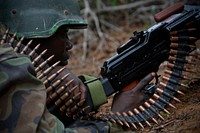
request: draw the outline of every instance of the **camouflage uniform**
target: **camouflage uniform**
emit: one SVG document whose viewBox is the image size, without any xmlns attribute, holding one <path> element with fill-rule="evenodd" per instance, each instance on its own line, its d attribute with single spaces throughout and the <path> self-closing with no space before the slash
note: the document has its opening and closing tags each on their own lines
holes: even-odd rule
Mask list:
<svg viewBox="0 0 200 133">
<path fill-rule="evenodd" d="M 94 121 L 88 121 L 78 120 L 72 124 L 68 127 L 64 127 L 63 123 L 53 115 L 49 113 L 45 105 L 46 101 L 46 92 L 45 87 L 42 82 L 35 77 L 36 74 L 30 60 L 28 56 L 15 53 L 11 47 L 6 44 L 0 45 L 0 132 L 8 132 L 10 133 L 15 132 L 20 133 L 24 132 L 26 133 L 45 132 L 43 133 L 50 132 L 54 133 L 67 132 L 85 132 L 89 133 L 90 132 L 94 133 L 99 132 L 116 132 L 123 131 L 122 127 L 115 124 L 112 124 L 108 122 Z"/>
</svg>

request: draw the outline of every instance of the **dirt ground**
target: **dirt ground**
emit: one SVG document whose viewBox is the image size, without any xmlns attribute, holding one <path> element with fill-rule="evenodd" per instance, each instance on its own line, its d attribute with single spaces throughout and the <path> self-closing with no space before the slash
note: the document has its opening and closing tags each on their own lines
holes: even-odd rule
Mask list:
<svg viewBox="0 0 200 133">
<path fill-rule="evenodd" d="M 168 133 L 192 133 L 199 133 L 200 131 L 200 81 L 198 81 L 193 83 L 192 83 L 189 89 L 187 90 L 185 90 L 185 96 L 181 96 L 177 97 L 183 102 L 181 103 L 174 103 L 177 109 L 175 109 L 167 108 L 171 115 L 165 115 L 167 114 L 162 115 L 165 116 L 165 121 L 160 121 L 159 125 L 155 124 L 150 128 L 148 127 L 143 130 L 144 131 L 139 131 L 137 132 L 148 133 L 161 133 L 159 132 Z"/>
<path fill-rule="evenodd" d="M 200 59 L 196 59 L 196 64 L 194 69 L 196 69 L 197 73 L 198 74 L 195 74 L 196 79 L 190 82 L 189 87 L 189 89 L 185 89 L 181 90 L 186 94 L 184 96 L 180 95 L 176 97 L 182 101 L 182 103 L 172 102 L 174 106 L 178 109 L 174 109 L 169 107 L 166 109 L 171 113 L 170 115 L 166 114 L 162 111 L 161 114 L 165 119 L 165 121 L 158 119 L 159 124 L 156 124 L 151 121 L 148 121 L 151 123 L 152 127 L 145 127 L 145 129 L 140 129 L 135 132 L 142 133 L 161 133 L 159 132 L 168 133 L 200 133 L 200 80 L 199 61 Z M 81 44 L 76 45 L 74 46 L 75 52 L 72 53 L 72 58 L 70 59 L 70 63 L 68 67 L 75 73 L 78 74 L 82 74 L 82 73 L 91 75 L 95 76 L 99 76 L 100 68 L 103 64 L 104 60 L 111 56 L 115 54 L 115 49 L 121 44 L 127 40 L 131 35 L 131 33 L 130 28 L 124 28 L 125 33 L 118 33 L 114 31 L 110 31 L 108 34 L 113 37 L 115 37 L 115 42 L 108 40 L 107 39 L 107 44 L 104 44 L 102 48 L 100 50 L 96 50 L 94 45 L 91 44 L 88 48 L 88 56 L 85 61 L 84 59 L 83 61 L 81 57 L 83 53 Z M 111 96 L 108 103 L 101 107 L 101 110 L 106 111 L 110 109 L 112 98 Z M 200 44 L 199 42 L 198 47 L 200 48 Z"/>
</svg>

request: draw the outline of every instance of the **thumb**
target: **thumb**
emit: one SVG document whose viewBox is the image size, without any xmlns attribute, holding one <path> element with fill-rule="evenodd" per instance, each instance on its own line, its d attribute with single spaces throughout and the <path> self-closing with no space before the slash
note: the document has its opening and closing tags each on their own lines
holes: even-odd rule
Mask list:
<svg viewBox="0 0 200 133">
<path fill-rule="evenodd" d="M 154 72 L 151 73 L 146 76 L 141 80 L 140 81 L 136 86 L 134 89 L 131 89 L 135 91 L 133 92 L 138 91 L 142 90 L 147 84 L 148 86 L 148 83 L 154 79 L 156 75 Z"/>
<path fill-rule="evenodd" d="M 80 86 L 81 96 L 80 100 L 82 100 L 86 99 L 86 91 L 87 91 L 84 85 L 82 83 Z"/>
</svg>

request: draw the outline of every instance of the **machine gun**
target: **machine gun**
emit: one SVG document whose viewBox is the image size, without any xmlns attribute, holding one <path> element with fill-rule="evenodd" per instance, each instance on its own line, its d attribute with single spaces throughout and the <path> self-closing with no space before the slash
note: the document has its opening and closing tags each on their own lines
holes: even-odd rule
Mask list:
<svg viewBox="0 0 200 133">
<path fill-rule="evenodd" d="M 120 90 L 121 90 L 129 85 L 134 81 L 140 79 L 144 77 L 148 74 L 152 72 L 157 72 L 158 69 L 161 63 L 165 61 L 169 58 L 171 50 L 171 32 L 176 31 L 180 29 L 195 28 L 196 30 L 195 35 L 199 35 L 200 25 L 200 12 L 199 7 L 195 8 L 187 8 L 188 11 L 180 14 L 172 15 L 172 12 L 179 12 L 183 9 L 184 5 L 177 5 L 172 6 L 176 9 L 171 10 L 171 12 L 168 8 L 168 16 L 165 10 L 164 18 L 161 13 L 162 18 L 157 17 L 157 21 L 161 21 L 158 19 L 163 19 L 166 17 L 169 17 L 163 21 L 156 24 L 145 31 L 138 32 L 134 32 L 134 36 L 130 38 L 130 40 L 117 49 L 117 54 L 105 61 L 101 70 L 102 80 L 102 84 L 104 87 L 107 96 L 108 96 Z M 188 54 L 190 53 L 192 49 L 188 47 L 181 50 Z M 185 41 L 190 41 L 190 38 L 185 38 Z M 192 25 L 188 25 L 192 22 Z M 185 37 L 184 35 L 181 37 Z"/>
<path fill-rule="evenodd" d="M 188 6 L 179 3 L 161 12 L 161 14 L 156 15 L 156 20 L 158 23 L 145 31 L 138 32 L 134 32 L 134 36 L 130 38 L 131 39 L 117 49 L 117 54 L 105 61 L 102 67 L 101 72 L 100 84 L 103 86 L 106 96 L 108 96 L 129 86 L 132 88 L 134 87 L 129 85 L 136 80 L 140 80 L 148 74 L 152 72 L 157 72 L 161 63 L 168 60 L 170 71 L 165 71 L 169 75 L 162 78 L 166 81 L 156 83 L 155 92 L 152 97 L 142 105 L 133 110 L 135 114 L 131 112 L 123 112 L 123 114 L 116 113 L 104 114 L 100 116 L 92 116 L 96 119 L 115 121 L 122 123 L 130 127 L 131 125 L 135 127 L 133 123 L 137 123 L 142 127 L 141 122 L 146 122 L 149 126 L 148 119 L 152 119 L 156 116 L 162 117 L 158 112 L 162 110 L 166 112 L 165 105 L 174 106 L 169 102 L 172 99 L 179 101 L 173 94 L 180 93 L 177 86 L 185 86 L 178 81 L 185 78 L 182 74 L 182 71 L 186 71 L 184 65 L 190 62 L 186 58 L 187 56 L 191 56 L 191 52 L 196 49 L 195 43 L 198 38 L 199 40 L 200 30 L 200 7 Z M 52 75 L 48 76 L 51 71 L 57 66 L 59 62 L 57 62 L 51 66 L 47 63 L 54 57 L 52 56 L 45 61 L 41 58 L 45 54 L 45 50 L 40 54 L 36 51 L 39 46 L 38 44 L 33 50 L 29 48 L 31 41 L 26 45 L 21 44 L 23 37 L 18 41 L 15 40 L 15 34 L 11 37 L 8 36 L 8 29 L 3 36 L 0 36 L 0 44 L 9 43 L 14 49 L 14 51 L 23 54 L 27 54 L 31 59 L 37 73 L 37 78 L 43 80 L 43 82 L 47 87 L 49 106 L 49 110 L 54 114 L 58 114 L 57 117 L 66 122 L 85 116 L 89 116 L 93 115 L 93 111 L 95 108 L 91 96 L 95 96 L 97 95 L 88 95 L 85 101 L 80 101 L 76 98 L 80 95 L 73 96 L 74 87 L 70 89 L 66 89 L 73 80 L 70 81 L 64 85 L 60 85 L 67 76 L 66 75 L 55 81 L 53 80 L 66 68 L 62 68 Z M 94 88 L 93 92 L 98 95 L 95 84 L 93 87 Z M 99 79 L 86 81 L 87 84 Z M 102 102 L 97 101 L 99 106 Z M 95 97 L 98 101 L 99 99 Z"/>
<path fill-rule="evenodd" d="M 73 97 L 66 98 L 61 89 L 55 92 L 51 96 L 51 101 L 56 104 L 51 107 L 53 113 L 61 115 L 59 117 L 63 122 L 71 121 L 78 118 L 87 119 L 95 119 L 108 120 L 112 122 L 120 121 L 121 125 L 134 125 L 134 123 L 138 123 L 142 127 L 141 122 L 145 122 L 150 125 L 147 120 L 158 116 L 162 118 L 159 114 L 159 111 L 163 110 L 167 112 L 164 106 L 169 105 L 173 107 L 170 103 L 171 98 L 177 100 L 174 96 L 176 92 L 181 93 L 177 89 L 177 85 L 183 85 L 179 83 L 181 77 L 182 77 L 181 73 L 185 70 L 184 65 L 189 62 L 184 58 L 189 55 L 192 51 L 196 49 L 195 42 L 198 38 L 200 30 L 200 11 L 199 7 L 195 8 L 191 6 L 186 7 L 184 4 L 173 5 L 174 11 L 169 7 L 167 12 L 161 13 L 161 15 L 157 15 L 156 19 L 158 23 L 145 31 L 138 32 L 134 32 L 134 36 L 130 38 L 130 40 L 117 49 L 117 54 L 105 61 L 100 72 L 102 77 L 98 78 L 84 77 L 85 76 L 80 77 L 84 83 L 88 85 L 87 97 L 83 105 L 80 106 L 81 101 L 77 100 Z M 150 98 L 148 102 L 146 102 L 138 108 L 134 108 L 134 115 L 129 111 L 122 114 L 117 113 L 113 113 L 98 115 L 96 115 L 96 109 L 102 104 L 106 102 L 108 96 L 128 87 L 133 88 L 132 83 L 133 82 L 141 79 L 152 72 L 157 72 L 161 63 L 165 61 L 170 61 L 170 68 L 173 67 L 171 70 L 171 75 L 162 78 L 168 80 L 165 82 L 158 82 L 154 84 L 155 88 L 155 93 L 151 96 L 155 99 Z M 63 94 L 56 102 L 56 96 L 60 95 Z M 64 105 L 58 105 L 63 101 L 65 101 Z M 186 12 L 182 12 L 185 7 Z M 71 94 L 71 90 L 66 93 Z M 97 87 L 99 84 L 100 88 Z"/>
</svg>

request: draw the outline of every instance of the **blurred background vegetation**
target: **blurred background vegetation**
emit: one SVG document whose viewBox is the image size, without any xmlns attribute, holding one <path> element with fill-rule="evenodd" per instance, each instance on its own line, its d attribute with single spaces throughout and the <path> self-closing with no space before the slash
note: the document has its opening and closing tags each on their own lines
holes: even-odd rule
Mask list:
<svg viewBox="0 0 200 133">
<path fill-rule="evenodd" d="M 71 39 L 74 44 L 73 50 L 71 50 L 71 57 L 67 66 L 71 71 L 78 75 L 81 74 L 85 74 L 100 77 L 100 70 L 103 65 L 104 61 L 116 54 L 116 49 L 121 45 L 128 41 L 134 31 L 139 31 L 146 30 L 155 24 L 154 15 L 164 9 L 178 2 L 184 2 L 185 4 L 196 5 L 200 5 L 200 0 L 134 0 L 79 0 L 81 5 L 81 14 L 88 23 L 88 28 L 83 30 L 78 30 L 71 31 Z M 188 92 L 187 95 L 178 97 L 183 102 L 175 105 L 177 109 L 170 109 L 171 115 L 166 114 L 161 112 L 165 118 L 165 122 L 158 119 L 159 125 L 151 123 L 153 126 L 148 128 L 148 127 L 143 130 L 138 130 L 138 132 L 149 133 L 154 133 L 161 132 L 166 133 L 173 132 L 186 132 L 190 133 L 197 132 L 199 133 L 200 110 L 199 103 L 199 85 L 196 85 L 196 91 L 192 92 L 191 89 L 184 89 Z M 110 111 L 112 100 L 112 96 L 108 99 L 108 103 L 102 106 L 99 110 L 103 112 L 107 112 Z M 199 73 L 199 61 L 196 66 L 197 67 L 191 68 Z M 160 67 L 159 71 L 163 72 L 164 67 Z M 200 40 L 197 47 L 200 48 Z"/>
<path fill-rule="evenodd" d="M 83 30 L 74 30 L 70 32 L 70 37 L 74 44 L 74 47 L 72 51 L 71 66 L 69 64 L 69 67 L 79 73 L 93 74 L 97 75 L 97 74 L 104 61 L 116 53 L 116 48 L 124 43 L 131 37 L 133 32 L 136 31 L 147 30 L 151 26 L 152 26 L 156 23 L 154 19 L 154 15 L 164 9 L 170 6 L 175 4 L 177 2 L 184 2 L 185 4 L 196 5 L 200 5 L 200 0 L 79 0 L 81 7 L 81 14 L 85 20 L 87 20 L 88 24 L 88 28 Z M 88 66 L 94 69 L 88 69 Z M 83 68 L 87 68 L 85 71 Z"/>
</svg>

